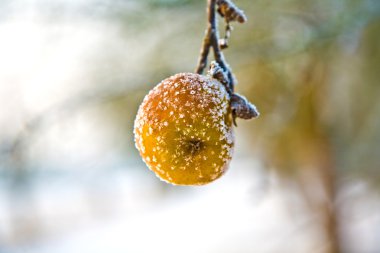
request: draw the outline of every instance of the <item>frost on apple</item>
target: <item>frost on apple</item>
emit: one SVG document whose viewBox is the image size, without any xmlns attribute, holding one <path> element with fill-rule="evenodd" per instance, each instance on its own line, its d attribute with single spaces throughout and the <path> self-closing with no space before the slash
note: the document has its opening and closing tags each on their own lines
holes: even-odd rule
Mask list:
<svg viewBox="0 0 380 253">
<path fill-rule="evenodd" d="M 232 156 L 234 141 L 232 129 L 232 123 L 236 124 L 236 118 L 249 119 L 254 118 L 259 115 L 255 106 L 242 96 L 233 92 L 236 79 L 224 57 L 222 50 L 228 46 L 227 42 L 232 30 L 229 23 L 235 21 L 242 23 L 247 20 L 244 12 L 235 6 L 231 0 L 225 1 L 207 1 L 208 23 L 195 72 L 198 74 L 184 73 L 175 75 L 164 80 L 149 92 L 140 107 L 135 122 L 135 140 L 136 146 L 146 164 L 161 179 L 172 184 L 187 185 L 200 185 L 208 183 L 220 177 L 227 169 Z M 226 24 L 225 38 L 222 39 L 223 45 L 219 45 L 219 35 L 216 29 L 216 11 L 223 17 Z M 213 50 L 215 59 L 210 63 L 208 76 L 203 76 L 211 49 Z"/>
<path fill-rule="evenodd" d="M 208 183 L 220 177 L 226 170 L 232 155 L 234 140 L 232 129 L 232 121 L 229 95 L 223 85 L 217 81 L 205 76 L 189 73 L 180 73 L 164 80 L 148 93 L 138 111 L 134 129 L 136 146 L 146 164 L 161 179 L 172 184 L 187 185 L 199 185 Z"/>
</svg>

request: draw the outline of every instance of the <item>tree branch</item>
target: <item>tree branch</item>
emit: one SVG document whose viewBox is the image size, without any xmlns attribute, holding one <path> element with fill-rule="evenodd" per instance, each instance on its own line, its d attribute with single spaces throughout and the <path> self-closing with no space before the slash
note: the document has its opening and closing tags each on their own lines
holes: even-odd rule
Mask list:
<svg viewBox="0 0 380 253">
<path fill-rule="evenodd" d="M 236 21 L 242 23 L 246 21 L 247 19 L 242 10 L 236 7 L 231 0 L 208 0 L 207 4 L 208 24 L 203 41 L 197 66 L 195 70 L 196 74 L 202 74 L 207 66 L 207 60 L 211 46 L 214 53 L 215 62 L 212 62 L 210 68 L 209 75 L 218 80 L 226 87 L 227 91 L 231 97 L 231 104 L 233 121 L 236 126 L 236 117 L 247 119 L 257 117 L 259 114 L 255 106 L 250 103 L 243 97 L 234 93 L 234 88 L 236 81 L 231 69 L 225 59 L 221 47 L 226 48 L 227 44 L 226 43 L 231 31 L 231 27 L 229 26 L 229 22 Z M 216 12 L 216 6 L 218 6 L 217 12 L 225 19 L 227 24 L 226 29 L 226 37 L 221 42 L 219 39 L 219 33 L 217 25 Z"/>
<path fill-rule="evenodd" d="M 231 70 L 227 63 L 221 50 L 219 44 L 219 34 L 217 25 L 216 14 L 216 4 L 220 1 L 214 0 L 208 0 L 207 12 L 208 14 L 208 25 L 203 42 L 197 66 L 195 72 L 199 74 L 202 74 L 207 66 L 207 60 L 209 52 L 211 47 L 213 48 L 214 56 L 215 60 L 226 73 L 228 77 L 228 85 L 227 89 L 232 92 L 233 91 L 235 82 L 236 82 Z"/>
<path fill-rule="evenodd" d="M 211 44 L 211 40 L 212 26 L 216 27 L 215 12 L 215 4 L 216 0 L 208 0 L 207 10 L 208 18 L 208 25 L 207 27 L 202 45 L 200 54 L 195 72 L 199 74 L 203 74 L 205 67 L 206 69 L 207 63 L 207 59 L 209 52 Z"/>
</svg>

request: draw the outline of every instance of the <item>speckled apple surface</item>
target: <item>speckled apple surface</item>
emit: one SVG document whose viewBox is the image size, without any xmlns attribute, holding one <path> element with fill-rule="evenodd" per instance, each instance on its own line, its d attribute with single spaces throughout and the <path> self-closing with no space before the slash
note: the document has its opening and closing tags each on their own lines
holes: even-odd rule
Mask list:
<svg viewBox="0 0 380 253">
<path fill-rule="evenodd" d="M 177 185 L 201 185 L 211 182 L 223 175 L 227 168 L 232 156 L 234 141 L 234 137 L 232 129 L 232 120 L 230 110 L 230 98 L 224 86 L 217 81 L 206 76 L 190 73 L 180 73 L 164 80 L 155 87 L 147 94 L 139 108 L 134 126 L 135 144 L 147 166 L 162 180 Z"/>
</svg>

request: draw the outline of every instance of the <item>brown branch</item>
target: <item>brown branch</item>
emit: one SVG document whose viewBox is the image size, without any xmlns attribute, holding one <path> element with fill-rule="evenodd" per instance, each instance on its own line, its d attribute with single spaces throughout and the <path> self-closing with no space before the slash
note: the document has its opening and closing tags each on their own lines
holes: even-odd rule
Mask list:
<svg viewBox="0 0 380 253">
<path fill-rule="evenodd" d="M 230 37 L 232 29 L 232 27 L 229 22 L 226 22 L 225 33 L 225 34 L 224 38 L 219 39 L 219 45 L 222 50 L 228 48 L 228 40 Z"/>
<path fill-rule="evenodd" d="M 209 51 L 211 44 L 211 39 L 212 25 L 216 26 L 215 13 L 215 4 L 216 0 L 208 0 L 207 10 L 208 18 L 208 26 L 205 32 L 204 40 L 203 41 L 200 54 L 195 72 L 199 74 L 202 74 L 207 65 L 207 59 L 209 52 Z"/>
<path fill-rule="evenodd" d="M 217 25 L 216 14 L 216 6 L 217 0 L 208 0 L 207 12 L 208 14 L 208 25 L 203 42 L 197 66 L 195 72 L 199 74 L 202 74 L 207 66 L 207 58 L 211 47 L 213 48 L 214 56 L 215 60 L 226 73 L 228 77 L 228 84 L 227 89 L 232 92 L 233 91 L 235 82 L 236 82 L 231 70 L 227 63 L 221 50 L 219 46 L 219 34 Z"/>
<path fill-rule="evenodd" d="M 222 52 L 222 48 L 227 45 L 227 44 L 220 43 L 216 15 L 216 6 L 218 6 L 217 12 L 225 19 L 227 24 L 226 29 L 226 35 L 223 41 L 226 43 L 230 35 L 231 29 L 229 22 L 236 21 L 242 23 L 246 21 L 247 19 L 242 10 L 238 9 L 230 0 L 208 0 L 207 3 L 208 24 L 202 45 L 200 54 L 195 72 L 202 75 L 207 65 L 207 60 L 211 46 L 212 47 L 214 54 L 215 61 L 212 62 L 210 68 L 209 75 L 221 82 L 226 87 L 227 91 L 231 97 L 231 104 L 233 121 L 236 126 L 236 117 L 247 119 L 258 117 L 259 113 L 254 105 L 248 102 L 244 97 L 234 93 L 234 88 L 236 81 L 231 69 L 226 61 Z"/>
</svg>

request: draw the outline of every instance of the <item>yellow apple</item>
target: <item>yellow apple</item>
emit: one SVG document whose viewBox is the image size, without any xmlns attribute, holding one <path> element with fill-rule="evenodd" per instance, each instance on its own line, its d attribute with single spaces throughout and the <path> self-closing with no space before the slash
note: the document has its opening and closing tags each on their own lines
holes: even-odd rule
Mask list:
<svg viewBox="0 0 380 253">
<path fill-rule="evenodd" d="M 224 86 L 218 81 L 210 77 L 191 73 L 180 73 L 166 79 L 153 88 L 145 98 L 139 108 L 134 126 L 135 144 L 147 166 L 161 179 L 169 183 L 179 185 L 202 185 L 213 181 L 223 175 L 227 168 L 232 156 L 234 141 L 230 101 L 230 97 Z"/>
</svg>

